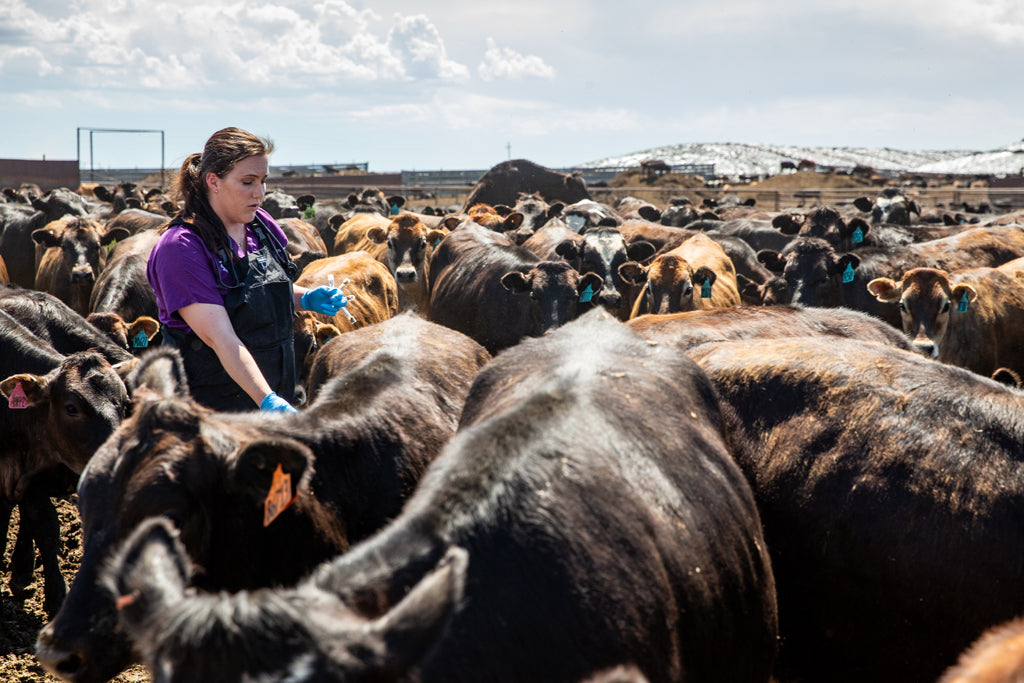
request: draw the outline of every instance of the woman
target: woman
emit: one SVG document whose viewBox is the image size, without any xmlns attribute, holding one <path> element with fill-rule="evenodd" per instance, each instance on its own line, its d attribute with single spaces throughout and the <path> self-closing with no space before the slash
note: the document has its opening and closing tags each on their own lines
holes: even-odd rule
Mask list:
<svg viewBox="0 0 1024 683">
<path fill-rule="evenodd" d="M 160 237 L 149 258 L 146 275 L 156 295 L 164 341 L 182 352 L 192 395 L 199 402 L 218 411 L 244 411 L 258 405 L 262 410 L 291 411 L 295 382 L 293 315 L 295 306 L 334 316 L 346 302 L 342 292 L 325 286 L 309 289 L 292 285 L 298 271 L 285 252 L 286 237 L 273 219 L 260 206 L 264 197 L 273 142 L 234 127 L 219 130 L 207 140 L 203 152 L 190 155 L 183 163 L 175 185 L 183 206 Z"/>
</svg>

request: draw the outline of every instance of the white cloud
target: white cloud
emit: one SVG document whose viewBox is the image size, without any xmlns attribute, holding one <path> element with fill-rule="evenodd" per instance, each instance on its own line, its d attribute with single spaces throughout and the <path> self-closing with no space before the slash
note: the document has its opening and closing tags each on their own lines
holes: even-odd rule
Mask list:
<svg viewBox="0 0 1024 683">
<path fill-rule="evenodd" d="M 483 60 L 478 67 L 478 72 L 481 78 L 486 81 L 501 79 L 516 79 L 533 77 L 547 79 L 553 79 L 555 75 L 555 69 L 545 63 L 540 57 L 532 55 L 523 55 L 510 48 L 498 46 L 493 38 L 487 37 L 487 48 Z"/>
<path fill-rule="evenodd" d="M 409 16 L 395 15 L 394 25 L 389 32 L 387 43 L 391 53 L 400 56 L 406 74 L 410 77 L 415 78 L 454 80 L 465 80 L 469 74 L 467 67 L 448 58 L 444 43 L 437 29 L 424 14 Z"/>
</svg>

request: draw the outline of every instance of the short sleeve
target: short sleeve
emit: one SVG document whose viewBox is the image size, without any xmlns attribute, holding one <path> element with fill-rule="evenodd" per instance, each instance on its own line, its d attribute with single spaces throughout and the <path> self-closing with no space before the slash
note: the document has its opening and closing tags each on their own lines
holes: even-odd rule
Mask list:
<svg viewBox="0 0 1024 683">
<path fill-rule="evenodd" d="M 213 268 L 224 266 L 209 253 L 199 236 L 184 226 L 176 225 L 167 229 L 152 250 L 147 265 L 147 277 L 156 297 L 160 322 L 181 330 L 190 330 L 176 312 L 182 308 L 194 303 L 224 305 L 223 296 L 217 287 Z M 230 280 L 230 275 L 224 273 L 225 280 Z"/>
</svg>

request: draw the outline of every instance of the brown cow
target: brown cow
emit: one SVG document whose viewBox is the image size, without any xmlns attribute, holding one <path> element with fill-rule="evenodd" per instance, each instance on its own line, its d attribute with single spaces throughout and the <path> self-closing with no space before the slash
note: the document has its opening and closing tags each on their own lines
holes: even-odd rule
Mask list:
<svg viewBox="0 0 1024 683">
<path fill-rule="evenodd" d="M 297 285 L 309 288 L 330 284 L 329 277 L 333 276 L 335 287 L 342 287 L 345 293 L 355 297 L 339 313 L 332 317 L 317 313 L 312 314 L 322 322 L 332 324 L 343 332 L 386 320 L 398 313 L 398 286 L 385 265 L 365 251 L 353 251 L 314 261 L 304 269 L 296 281 Z"/>
<path fill-rule="evenodd" d="M 340 335 L 341 331 L 334 324 L 322 322 L 314 313 L 307 311 L 295 311 L 293 331 L 295 352 L 297 384 L 295 405 L 304 405 L 309 401 L 308 380 L 313 361 L 320 348 L 333 337 Z"/>
<path fill-rule="evenodd" d="M 338 229 L 335 245 L 335 255 L 360 250 L 368 253 L 386 266 L 398 285 L 399 299 L 399 310 L 415 310 L 426 317 L 429 310 L 429 286 L 427 266 L 434 242 L 441 233 L 428 228 L 416 214 L 404 212 L 390 219 L 374 214 L 358 214 L 347 221 Z"/>
<path fill-rule="evenodd" d="M 626 262 L 619 266 L 619 272 L 623 279 L 642 289 L 635 299 L 630 315 L 631 319 L 646 313 L 671 313 L 706 308 L 735 306 L 740 304 L 735 266 L 720 245 L 702 233 L 697 233 L 675 248 L 654 258 L 650 265 L 644 266 L 637 262 Z"/>
<path fill-rule="evenodd" d="M 915 268 L 906 272 L 900 281 L 887 278 L 878 278 L 868 283 L 867 288 L 879 301 L 898 304 L 904 330 L 913 341 L 914 347 L 924 355 L 989 376 L 1000 368 L 1007 368 L 1019 374 L 1024 373 L 1024 261 L 1023 257 L 995 268 L 977 268 L 949 272 L 931 268 Z"/>
<path fill-rule="evenodd" d="M 105 232 L 98 220 L 85 217 L 65 217 L 31 233 L 33 240 L 45 249 L 35 276 L 35 289 L 53 294 L 83 316 L 88 314 L 91 293 L 97 277 L 106 264 L 107 256 L 106 246 L 112 241 L 127 238 L 130 234 L 123 228 L 114 228 Z"/>
</svg>

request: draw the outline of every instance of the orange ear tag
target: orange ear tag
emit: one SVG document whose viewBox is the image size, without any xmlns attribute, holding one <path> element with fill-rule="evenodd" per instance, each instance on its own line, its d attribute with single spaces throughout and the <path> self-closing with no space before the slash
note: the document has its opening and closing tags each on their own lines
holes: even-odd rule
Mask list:
<svg viewBox="0 0 1024 683">
<path fill-rule="evenodd" d="M 290 474 L 284 473 L 279 462 L 273 476 L 270 490 L 264 504 L 264 517 L 263 526 L 267 526 L 297 499 L 297 493 L 292 494 L 291 479 Z"/>
<path fill-rule="evenodd" d="M 28 409 L 28 399 L 20 381 L 18 382 L 9 397 L 8 407 L 11 409 Z"/>
</svg>

